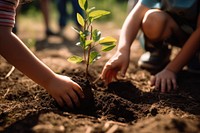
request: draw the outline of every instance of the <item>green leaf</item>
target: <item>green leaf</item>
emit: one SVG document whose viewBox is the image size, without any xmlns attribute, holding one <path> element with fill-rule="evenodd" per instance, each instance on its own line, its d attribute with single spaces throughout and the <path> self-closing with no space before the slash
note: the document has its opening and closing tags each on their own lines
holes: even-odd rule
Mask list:
<svg viewBox="0 0 200 133">
<path fill-rule="evenodd" d="M 90 46 L 93 41 L 94 40 L 92 40 L 86 40 L 85 43 L 85 48 L 89 46 L 89 44 Z"/>
<path fill-rule="evenodd" d="M 101 51 L 106 52 L 111 50 L 117 45 L 113 44 L 111 45 L 103 45 L 101 49 Z"/>
<path fill-rule="evenodd" d="M 78 13 L 77 14 L 77 20 L 79 24 L 83 27 L 84 27 L 85 23 L 85 22 L 82 16 Z"/>
<path fill-rule="evenodd" d="M 88 19 L 89 23 L 92 23 L 94 20 L 94 18 L 90 17 Z"/>
<path fill-rule="evenodd" d="M 92 34 L 92 37 L 95 42 L 99 41 L 99 40 L 101 36 L 101 32 L 96 29 L 95 29 Z"/>
<path fill-rule="evenodd" d="M 74 56 L 76 55 L 73 56 L 68 58 L 67 60 L 72 63 L 81 63 L 83 60 L 83 58 L 79 56 Z"/>
<path fill-rule="evenodd" d="M 90 18 L 96 19 L 108 14 L 110 14 L 110 12 L 109 11 L 101 10 L 96 10 L 89 13 L 89 15 Z"/>
<path fill-rule="evenodd" d="M 93 8 L 87 9 L 87 13 L 88 13 L 95 9 L 95 7 L 91 7 Z"/>
<path fill-rule="evenodd" d="M 78 0 L 79 5 L 82 9 L 86 11 L 88 7 L 88 3 L 87 0 Z"/>
<path fill-rule="evenodd" d="M 90 53 L 89 63 L 91 64 L 100 58 L 101 55 L 97 52 L 93 51 Z"/>
<path fill-rule="evenodd" d="M 114 38 L 109 36 L 107 37 L 102 38 L 98 41 L 100 42 L 98 43 L 103 45 L 104 44 L 111 43 L 115 43 L 117 40 Z"/>
<path fill-rule="evenodd" d="M 85 44 L 86 38 L 85 34 L 81 31 L 80 31 L 79 35 L 80 33 L 79 41 L 80 39 L 80 43 L 77 43 L 77 45 L 82 47 L 83 49 Z"/>
</svg>

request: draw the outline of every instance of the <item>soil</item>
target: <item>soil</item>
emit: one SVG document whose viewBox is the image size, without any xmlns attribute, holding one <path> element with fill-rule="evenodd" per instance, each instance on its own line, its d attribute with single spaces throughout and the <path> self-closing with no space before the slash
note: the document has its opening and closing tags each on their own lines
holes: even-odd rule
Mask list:
<svg viewBox="0 0 200 133">
<path fill-rule="evenodd" d="M 131 61 L 125 78 L 120 78 L 120 81 L 115 81 L 106 86 L 103 81 L 99 80 L 94 84 L 91 85 L 93 96 L 87 101 L 82 103 L 86 105 L 82 108 L 74 110 L 69 110 L 60 108 L 51 96 L 40 86 L 35 83 L 16 69 L 14 71 L 10 76 L 5 77 L 12 67 L 3 57 L 0 57 L 0 103 L 0 132 L 11 133 L 26 133 L 30 132 L 39 133 L 122 133 L 158 133 L 200 133 L 200 88 L 200 75 L 183 70 L 178 75 L 178 90 L 167 93 L 161 93 L 150 86 L 149 81 L 151 74 L 147 71 L 137 68 L 137 61 L 143 51 L 140 47 L 137 40 L 132 48 Z M 84 80 L 83 76 L 84 72 L 82 65 L 75 65 L 68 62 L 65 60 L 72 54 L 81 53 L 80 49 L 73 44 L 77 41 L 73 35 L 72 39 L 68 38 L 63 39 L 59 37 L 53 37 L 46 40 L 37 41 L 35 47 L 31 49 L 39 58 L 53 70 L 58 73 L 70 76 L 74 80 L 81 84 Z M 90 67 L 90 74 L 89 81 L 94 81 L 98 78 L 105 63 L 111 57 L 115 50 L 115 48 L 112 52 L 106 53 L 102 53 L 102 58 Z M 105 24 L 100 30 L 106 35 L 108 34 L 117 38 L 119 31 L 111 29 L 112 28 L 109 24 Z M 23 39 L 23 31 L 19 36 Z M 175 55 L 177 50 L 175 47 L 174 51 Z"/>
</svg>

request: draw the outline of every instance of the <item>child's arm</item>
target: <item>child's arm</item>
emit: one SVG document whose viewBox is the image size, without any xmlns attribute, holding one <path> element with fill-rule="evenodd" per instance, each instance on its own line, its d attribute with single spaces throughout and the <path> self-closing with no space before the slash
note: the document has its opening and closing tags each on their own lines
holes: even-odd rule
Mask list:
<svg viewBox="0 0 200 133">
<path fill-rule="evenodd" d="M 34 55 L 23 43 L 20 39 L 11 32 L 12 28 L 10 27 L 6 27 L 0 26 L 0 53 L 5 59 L 30 78 L 37 83 L 45 88 L 52 96 L 58 103 L 60 106 L 64 106 L 66 103 L 68 107 L 74 108 L 73 107 L 73 101 L 78 107 L 79 105 L 79 97 L 83 98 L 83 93 L 79 85 L 74 82 L 69 78 L 65 76 L 58 75 L 56 74 L 51 70 Z"/>
<path fill-rule="evenodd" d="M 141 27 L 142 20 L 147 10 L 149 10 L 150 9 L 145 6 L 143 6 L 139 1 L 137 4 L 132 10 L 127 17 L 122 27 L 122 29 L 120 35 L 118 48 L 115 54 L 105 65 L 103 69 L 101 77 L 104 79 L 107 84 L 112 81 L 112 79 L 117 77 L 118 72 L 121 71 L 122 76 L 124 76 L 128 67 L 129 63 L 130 53 L 130 48 L 133 41 L 135 39 L 138 32 Z"/>
<path fill-rule="evenodd" d="M 156 88 L 161 88 L 161 91 L 164 92 L 169 91 L 173 88 L 176 89 L 176 73 L 180 71 L 189 61 L 195 53 L 200 47 L 200 13 L 198 19 L 197 23 L 197 27 L 196 29 L 189 38 L 186 42 L 181 50 L 178 54 L 174 59 L 174 60 L 169 63 L 164 70 L 157 74 L 152 80 L 152 84 L 155 85 Z"/>
</svg>

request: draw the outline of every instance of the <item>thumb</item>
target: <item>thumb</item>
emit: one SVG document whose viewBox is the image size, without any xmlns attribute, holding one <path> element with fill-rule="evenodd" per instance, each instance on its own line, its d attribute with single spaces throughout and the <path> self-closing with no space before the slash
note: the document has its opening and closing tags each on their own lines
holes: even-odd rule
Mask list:
<svg viewBox="0 0 200 133">
<path fill-rule="evenodd" d="M 156 77 L 155 76 L 151 76 L 150 78 L 151 86 L 155 85 L 156 79 Z"/>
</svg>

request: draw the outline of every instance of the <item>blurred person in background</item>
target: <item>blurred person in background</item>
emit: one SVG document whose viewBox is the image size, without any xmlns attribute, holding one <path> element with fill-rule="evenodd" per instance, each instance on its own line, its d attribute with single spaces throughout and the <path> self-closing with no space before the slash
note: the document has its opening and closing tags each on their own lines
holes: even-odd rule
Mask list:
<svg viewBox="0 0 200 133">
<path fill-rule="evenodd" d="M 41 9 L 44 21 L 45 30 L 45 34 L 47 38 L 51 36 L 57 36 L 58 34 L 53 32 L 50 27 L 50 22 L 49 24 L 50 20 L 49 22 L 50 18 L 50 17 L 49 13 L 50 15 L 49 11 L 50 13 L 49 5 L 50 3 L 49 2 L 51 1 L 47 0 L 41 0 L 39 1 L 40 5 L 40 9 Z M 13 29 L 13 33 L 17 34 L 18 30 L 18 24 L 17 26 L 18 22 L 18 18 L 17 16 L 19 15 L 16 15 L 15 20 L 15 25 Z M 20 9 L 23 7 L 20 7 L 24 5 L 19 5 L 17 8 L 17 14 L 20 13 Z"/>
<path fill-rule="evenodd" d="M 49 19 L 50 21 L 50 17 L 49 13 L 50 15 L 49 2 L 51 1 L 47 0 L 40 0 L 40 4 L 42 13 L 43 15 L 45 27 L 45 31 L 46 37 L 53 36 L 57 35 L 57 33 L 52 32 L 52 29 L 51 31 L 50 26 Z"/>
<path fill-rule="evenodd" d="M 79 14 L 83 15 L 83 12 L 78 3 L 78 0 L 57 0 L 57 6 L 59 14 L 59 20 L 58 20 L 60 31 L 60 35 L 63 36 L 64 36 L 64 29 L 67 24 L 67 22 L 68 22 L 70 18 L 74 21 L 78 29 L 79 27 L 80 29 L 80 26 L 78 22 L 77 21 L 76 16 L 78 12 Z M 72 14 L 69 13 L 69 9 L 66 8 L 68 7 L 67 4 L 71 4 L 72 6 Z"/>
</svg>

